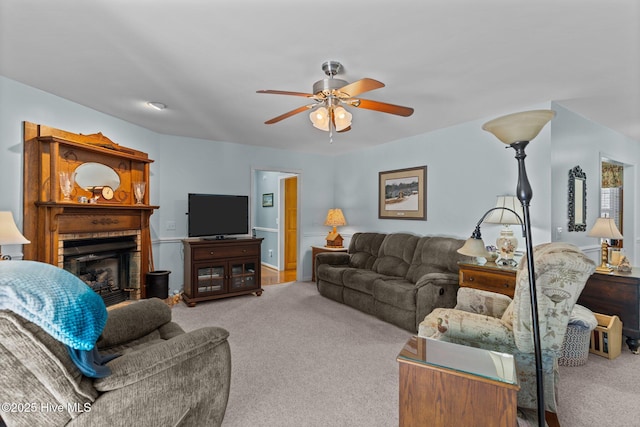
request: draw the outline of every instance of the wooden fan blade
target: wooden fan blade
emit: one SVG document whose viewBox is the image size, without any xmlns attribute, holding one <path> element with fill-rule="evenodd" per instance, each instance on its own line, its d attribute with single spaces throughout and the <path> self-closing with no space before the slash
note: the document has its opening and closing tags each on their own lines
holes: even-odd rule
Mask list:
<svg viewBox="0 0 640 427">
<path fill-rule="evenodd" d="M 343 92 L 349 95 L 349 97 L 354 97 L 362 93 L 376 89 L 382 88 L 386 85 L 376 80 L 368 78 L 364 78 L 357 81 L 346 85 L 339 89 L 340 92 Z"/>
<path fill-rule="evenodd" d="M 259 90 L 255 92 L 258 93 L 273 94 L 286 95 L 299 96 L 304 97 L 311 98 L 315 97 L 315 95 L 307 93 L 297 92 L 286 91 L 272 90 Z"/>
<path fill-rule="evenodd" d="M 303 112 L 315 106 L 315 104 L 310 104 L 312 105 L 306 105 L 298 108 L 266 121 L 265 124 L 273 124 L 299 113 Z"/>
<path fill-rule="evenodd" d="M 349 104 L 354 107 L 368 109 L 388 113 L 397 115 L 407 117 L 413 114 L 414 110 L 413 108 L 375 101 L 363 99 L 359 99 L 355 102 Z"/>
</svg>

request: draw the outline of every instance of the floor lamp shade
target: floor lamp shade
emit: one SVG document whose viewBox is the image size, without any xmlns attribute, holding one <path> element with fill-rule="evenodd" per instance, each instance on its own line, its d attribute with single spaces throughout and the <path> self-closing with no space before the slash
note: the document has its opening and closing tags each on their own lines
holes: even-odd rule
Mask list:
<svg viewBox="0 0 640 427">
<path fill-rule="evenodd" d="M 462 247 L 456 251 L 461 254 L 472 257 L 482 257 L 487 258 L 488 254 L 484 242 L 481 238 L 476 238 L 472 237 L 467 239 Z"/>
<path fill-rule="evenodd" d="M 534 110 L 510 114 L 494 119 L 484 124 L 482 128 L 487 131 L 493 134 L 502 142 L 509 145 L 515 142 L 533 140 L 547 123 L 555 116 L 555 111 L 551 110 Z"/>
</svg>

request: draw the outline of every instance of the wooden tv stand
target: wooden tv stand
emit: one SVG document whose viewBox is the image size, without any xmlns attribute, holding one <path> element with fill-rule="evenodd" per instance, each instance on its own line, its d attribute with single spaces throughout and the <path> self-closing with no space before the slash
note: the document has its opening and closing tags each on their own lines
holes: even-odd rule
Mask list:
<svg viewBox="0 0 640 427">
<path fill-rule="evenodd" d="M 183 240 L 184 250 L 184 287 L 183 298 L 189 307 L 194 307 L 198 302 L 254 293 L 258 296 L 262 295 L 261 280 L 261 238 L 250 238 L 246 239 L 222 239 L 218 240 L 190 239 Z"/>
</svg>

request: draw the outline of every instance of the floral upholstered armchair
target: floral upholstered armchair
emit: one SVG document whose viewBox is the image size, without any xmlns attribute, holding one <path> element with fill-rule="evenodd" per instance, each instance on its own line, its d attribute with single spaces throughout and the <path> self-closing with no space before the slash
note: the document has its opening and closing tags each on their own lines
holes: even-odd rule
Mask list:
<svg viewBox="0 0 640 427">
<path fill-rule="evenodd" d="M 518 407 L 533 409 L 537 408 L 536 370 L 531 318 L 530 293 L 526 258 L 523 258 L 518 270 L 515 291 L 513 300 L 505 295 L 463 287 L 459 289 L 457 304 L 454 309 L 434 309 L 419 326 L 419 336 L 432 338 L 514 354 L 520 389 L 518 396 Z M 545 404 L 546 411 L 557 413 L 556 395 L 558 379 L 558 368 L 557 359 L 560 354 L 571 312 L 588 278 L 595 271 L 595 263 L 584 255 L 578 248 L 570 244 L 557 242 L 539 245 L 534 248 L 534 258 L 544 376 Z"/>
</svg>

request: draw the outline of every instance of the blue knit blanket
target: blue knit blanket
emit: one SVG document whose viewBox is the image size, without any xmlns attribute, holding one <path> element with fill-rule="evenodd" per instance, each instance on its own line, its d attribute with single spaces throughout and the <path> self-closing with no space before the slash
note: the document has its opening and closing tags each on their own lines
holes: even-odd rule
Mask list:
<svg viewBox="0 0 640 427">
<path fill-rule="evenodd" d="M 49 264 L 33 261 L 0 261 L 0 310 L 7 309 L 36 324 L 57 340 L 66 345 L 73 360 L 87 376 L 108 376 L 108 369 L 103 363 L 94 347 L 106 323 L 107 311 L 102 298 L 76 276 L 69 272 Z"/>
</svg>

